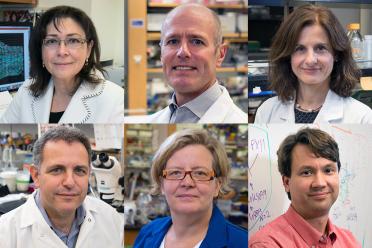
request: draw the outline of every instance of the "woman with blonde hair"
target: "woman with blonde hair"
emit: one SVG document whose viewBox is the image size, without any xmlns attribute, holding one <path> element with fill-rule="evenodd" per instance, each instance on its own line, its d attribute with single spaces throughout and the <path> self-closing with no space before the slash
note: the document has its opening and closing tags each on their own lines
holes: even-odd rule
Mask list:
<svg viewBox="0 0 372 248">
<path fill-rule="evenodd" d="M 248 243 L 248 231 L 234 225 L 226 220 L 214 202 L 216 198 L 226 192 L 230 169 L 226 153 L 221 143 L 205 131 L 201 130 L 185 130 L 178 132 L 167 138 L 154 156 L 152 166 L 152 177 L 154 184 L 154 191 L 164 195 L 170 209 L 171 216 L 154 220 L 142 228 L 135 242 L 134 247 L 157 247 L 161 248 L 176 247 L 190 247 L 199 248 L 211 247 L 215 248 L 224 247 L 245 247 Z"/>
</svg>

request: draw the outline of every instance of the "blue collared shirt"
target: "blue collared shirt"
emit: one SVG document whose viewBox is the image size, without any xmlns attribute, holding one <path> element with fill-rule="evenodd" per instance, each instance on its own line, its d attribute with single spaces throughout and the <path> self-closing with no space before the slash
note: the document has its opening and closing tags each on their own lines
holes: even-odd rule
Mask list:
<svg viewBox="0 0 372 248">
<path fill-rule="evenodd" d="M 49 218 L 44 208 L 41 203 L 41 198 L 40 193 L 41 192 L 37 191 L 34 197 L 35 197 L 35 202 L 46 222 L 50 227 L 62 241 L 66 244 L 68 248 L 71 248 L 76 247 L 75 246 L 78 236 L 80 229 L 80 227 L 84 220 L 86 213 L 85 209 L 82 205 L 77 208 L 75 217 L 69 233 L 67 234 L 66 234 L 54 227 Z"/>
<path fill-rule="evenodd" d="M 197 97 L 181 106 L 178 106 L 177 103 L 175 93 L 172 96 L 171 102 L 169 106 L 171 112 L 170 123 L 195 123 L 199 121 L 201 117 L 205 114 L 210 107 L 218 98 L 222 93 L 222 91 L 216 81 L 213 85 L 200 95 Z"/>
</svg>

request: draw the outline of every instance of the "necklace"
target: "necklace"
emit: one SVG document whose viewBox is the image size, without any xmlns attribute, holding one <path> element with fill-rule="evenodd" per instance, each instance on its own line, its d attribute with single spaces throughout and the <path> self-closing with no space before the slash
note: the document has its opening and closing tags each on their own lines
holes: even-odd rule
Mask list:
<svg viewBox="0 0 372 248">
<path fill-rule="evenodd" d="M 322 104 L 318 107 L 314 109 L 306 109 L 302 107 L 297 103 L 296 102 L 295 107 L 296 109 L 300 111 L 309 113 L 312 112 L 318 112 L 321 108 L 323 104 Z"/>
</svg>

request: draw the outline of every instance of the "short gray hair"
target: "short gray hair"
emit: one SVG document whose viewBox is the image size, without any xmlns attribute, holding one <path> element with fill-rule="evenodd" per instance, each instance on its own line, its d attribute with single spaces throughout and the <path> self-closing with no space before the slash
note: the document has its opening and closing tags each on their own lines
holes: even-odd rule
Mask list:
<svg viewBox="0 0 372 248">
<path fill-rule="evenodd" d="M 60 126 L 50 129 L 45 133 L 34 143 L 33 148 L 33 156 L 34 164 L 38 170 L 39 169 L 43 160 L 43 153 L 44 147 L 48 141 L 52 141 L 54 142 L 59 141 L 63 141 L 69 144 L 76 142 L 81 143 L 85 148 L 88 154 L 88 160 L 90 165 L 91 159 L 91 148 L 89 140 L 85 134 L 79 129 L 67 126 Z"/>
<path fill-rule="evenodd" d="M 182 4 L 176 7 L 169 12 L 166 17 L 161 27 L 161 36 L 160 45 L 164 44 L 163 43 L 163 30 L 167 21 L 167 19 L 171 16 L 175 14 L 172 14 L 180 9 L 187 7 L 196 7 L 206 9 L 212 15 L 214 22 L 216 29 L 215 27 L 214 42 L 216 47 L 221 44 L 222 44 L 223 38 L 222 31 L 221 22 L 216 12 L 201 4 L 191 3 L 187 3 L 189 4 Z"/>
</svg>

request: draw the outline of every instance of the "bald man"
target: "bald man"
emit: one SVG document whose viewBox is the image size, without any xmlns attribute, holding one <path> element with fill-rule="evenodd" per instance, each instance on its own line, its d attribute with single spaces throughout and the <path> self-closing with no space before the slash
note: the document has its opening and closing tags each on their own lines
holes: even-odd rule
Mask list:
<svg viewBox="0 0 372 248">
<path fill-rule="evenodd" d="M 227 51 L 227 45 L 222 42 L 222 37 L 221 24 L 217 14 L 203 5 L 195 4 L 185 4 L 177 7 L 169 12 L 162 26 L 160 46 L 161 46 L 161 60 L 165 77 L 168 83 L 174 90 L 170 104 L 162 110 L 152 115 L 140 118 L 127 118 L 124 122 L 168 123 L 248 123 L 248 118 L 246 114 L 234 104 L 226 88 L 219 84 L 216 77 L 216 68 L 221 66 Z"/>
</svg>

